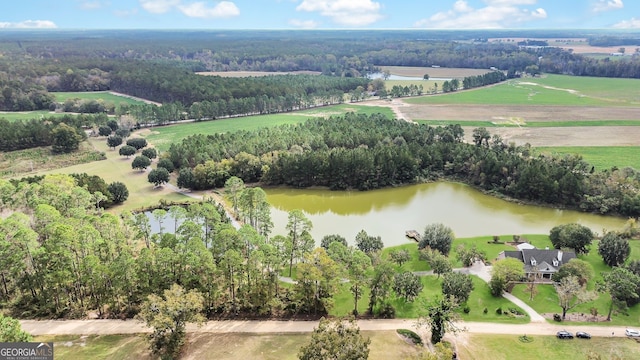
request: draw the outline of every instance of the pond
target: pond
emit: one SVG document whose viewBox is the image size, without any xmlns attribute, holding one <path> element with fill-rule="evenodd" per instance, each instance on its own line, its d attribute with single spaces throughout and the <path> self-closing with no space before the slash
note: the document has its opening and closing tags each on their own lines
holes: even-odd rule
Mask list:
<svg viewBox="0 0 640 360">
<path fill-rule="evenodd" d="M 419 77 L 403 76 L 390 74 L 387 80 L 403 80 L 410 81 L 423 80 L 423 77 Z M 367 76 L 367 77 L 371 79 L 376 79 L 380 78 L 383 79 L 385 74 L 381 73 L 372 73 Z M 449 78 L 440 78 L 430 77 L 429 80 L 434 81 L 449 81 L 453 79 Z"/>
<path fill-rule="evenodd" d="M 281 234 L 285 236 L 288 212 L 294 209 L 301 209 L 313 223 L 312 235 L 318 244 L 323 236 L 330 234 L 341 234 L 352 245 L 357 233 L 363 229 L 371 236 L 381 236 L 385 246 L 393 246 L 409 242 L 404 231 L 414 229 L 421 233 L 427 224 L 442 223 L 454 229 L 456 237 L 468 237 L 485 235 L 546 234 L 556 225 L 574 222 L 582 224 L 601 234 L 604 230 L 620 230 L 625 223 L 626 219 L 544 207 L 517 204 L 486 195 L 464 184 L 445 182 L 430 183 L 362 192 L 356 191 L 346 191 L 342 192 L 310 189 L 265 189 L 268 201 L 272 206 L 271 214 L 275 226 L 272 235 Z"/>
</svg>

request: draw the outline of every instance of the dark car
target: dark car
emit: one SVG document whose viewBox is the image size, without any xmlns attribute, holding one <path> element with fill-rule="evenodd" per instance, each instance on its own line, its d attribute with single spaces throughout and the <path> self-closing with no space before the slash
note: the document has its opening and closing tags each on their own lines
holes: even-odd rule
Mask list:
<svg viewBox="0 0 640 360">
<path fill-rule="evenodd" d="M 558 331 L 556 335 L 558 339 L 572 339 L 574 338 L 573 334 L 565 330 L 560 330 L 562 331 Z"/>
<path fill-rule="evenodd" d="M 579 331 L 580 332 L 576 332 L 576 337 L 579 338 L 586 339 L 590 339 L 591 337 L 591 335 L 590 334 L 585 332 Z"/>
</svg>

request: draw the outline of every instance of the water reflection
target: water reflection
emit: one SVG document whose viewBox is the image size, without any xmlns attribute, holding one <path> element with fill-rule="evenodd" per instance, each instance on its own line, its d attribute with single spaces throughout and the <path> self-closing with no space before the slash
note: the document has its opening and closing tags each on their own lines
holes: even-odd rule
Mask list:
<svg viewBox="0 0 640 360">
<path fill-rule="evenodd" d="M 483 194 L 463 184 L 443 182 L 361 192 L 356 191 L 336 192 L 324 190 L 266 189 L 268 200 L 272 205 L 272 217 L 275 226 L 273 234 L 286 234 L 287 212 L 297 208 L 303 210 L 314 224 L 312 233 L 317 242 L 325 235 L 336 233 L 346 237 L 348 241 L 353 242 L 357 233 L 364 228 L 370 235 L 380 235 L 387 247 L 408 242 L 404 235 L 406 230 L 415 229 L 421 232 L 427 224 L 439 222 L 451 227 L 459 238 L 471 236 L 548 233 L 553 226 L 566 223 L 577 222 L 586 226 L 599 233 L 604 229 L 613 230 L 620 229 L 624 224 L 626 219 L 588 214 L 579 212 L 516 204 Z"/>
</svg>

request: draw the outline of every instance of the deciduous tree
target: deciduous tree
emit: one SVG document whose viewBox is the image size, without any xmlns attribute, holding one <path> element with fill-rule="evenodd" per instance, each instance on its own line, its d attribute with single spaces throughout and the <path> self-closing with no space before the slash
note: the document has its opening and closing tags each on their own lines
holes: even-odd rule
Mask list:
<svg viewBox="0 0 640 360">
<path fill-rule="evenodd" d="M 471 278 L 469 275 L 457 272 L 450 272 L 444 275 L 442 285 L 442 291 L 445 296 L 448 297 L 452 296 L 459 304 L 467 301 L 471 292 L 474 288 L 474 286 Z"/>
<path fill-rule="evenodd" d="M 426 226 L 424 233 L 418 245 L 419 249 L 423 249 L 429 247 L 432 249 L 437 250 L 445 256 L 449 254 L 451 247 L 451 245 L 455 237 L 452 229 L 440 223 L 437 223 Z"/>
<path fill-rule="evenodd" d="M 596 297 L 595 293 L 587 290 L 585 286 L 581 285 L 578 277 L 574 276 L 568 276 L 563 278 L 557 283 L 555 285 L 556 292 L 558 296 L 559 305 L 562 309 L 562 320 L 565 320 L 566 312 L 581 304 L 594 300 Z"/>
<path fill-rule="evenodd" d="M 149 182 L 154 184 L 156 187 L 168 182 L 169 180 L 169 173 L 165 168 L 159 167 L 161 168 L 154 169 L 149 172 L 148 176 L 148 180 Z"/>
<path fill-rule="evenodd" d="M 459 306 L 453 297 L 443 297 L 436 300 L 426 306 L 426 313 L 418 319 L 417 327 L 428 326 L 431 331 L 431 342 L 434 344 L 440 343 L 446 332 L 456 333 L 463 330 L 458 328 L 455 323 L 459 317 L 455 311 Z"/>
<path fill-rule="evenodd" d="M 369 347 L 371 340 L 362 336 L 358 327 L 354 320 L 329 320 L 322 318 L 317 328 L 315 328 L 309 343 L 302 346 L 298 354 L 298 359 L 303 360 L 358 360 L 367 359 L 369 354 Z"/>
<path fill-rule="evenodd" d="M 590 228 L 576 223 L 571 223 L 569 224 L 560 225 L 551 229 L 549 237 L 552 243 L 556 249 L 567 248 L 571 248 L 578 254 L 585 254 L 589 252 L 589 248 L 594 236 Z"/>
<path fill-rule="evenodd" d="M 614 306 L 620 309 L 625 310 L 627 306 L 627 301 L 637 299 L 639 295 L 638 295 L 637 290 L 640 285 L 640 277 L 625 268 L 615 267 L 610 272 L 602 274 L 603 278 L 602 282 L 598 283 L 598 290 L 609 292 L 611 300 L 608 313 L 607 320 L 611 321 L 611 316 Z"/>
<path fill-rule="evenodd" d="M 151 160 L 147 157 L 143 155 L 142 155 L 135 157 L 131 165 L 133 169 L 137 169 L 141 171 L 144 171 L 147 167 L 151 165 Z"/>
<path fill-rule="evenodd" d="M 522 279 L 525 275 L 523 263 L 514 258 L 505 258 L 494 263 L 492 270 L 492 276 L 489 286 L 490 284 L 491 291 L 494 296 L 500 296 L 510 286 L 512 282 Z"/>
<path fill-rule="evenodd" d="M 185 340 L 186 334 L 186 323 L 191 322 L 200 324 L 204 321 L 204 317 L 200 314 L 203 308 L 203 297 L 198 291 L 192 290 L 187 292 L 179 285 L 173 284 L 170 289 L 164 291 L 164 296 L 162 297 L 153 294 L 148 297 L 146 301 L 142 303 L 140 311 L 137 317 L 154 331 L 149 335 L 152 352 L 164 359 L 174 359 L 178 357 Z"/>
<path fill-rule="evenodd" d="M 622 265 L 630 255 L 631 249 L 628 240 L 622 238 L 613 232 L 606 233 L 598 245 L 598 252 L 601 256 L 607 265 L 613 267 Z"/>
<path fill-rule="evenodd" d="M 394 275 L 394 280 L 393 289 L 397 295 L 403 298 L 407 302 L 413 302 L 423 289 L 423 286 L 421 282 L 420 277 L 410 272 L 404 272 L 399 274 Z"/>
</svg>

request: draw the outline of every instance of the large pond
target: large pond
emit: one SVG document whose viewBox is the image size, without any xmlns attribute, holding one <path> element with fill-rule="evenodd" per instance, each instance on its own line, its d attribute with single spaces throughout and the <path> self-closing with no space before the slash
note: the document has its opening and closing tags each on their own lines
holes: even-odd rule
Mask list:
<svg viewBox="0 0 640 360">
<path fill-rule="evenodd" d="M 421 233 L 427 224 L 442 223 L 454 229 L 456 237 L 467 237 L 484 235 L 545 234 L 556 225 L 575 222 L 588 226 L 597 233 L 602 233 L 603 229 L 618 230 L 624 225 L 626 219 L 588 214 L 580 212 L 517 204 L 486 195 L 464 184 L 444 182 L 431 183 L 361 192 L 341 192 L 325 190 L 265 189 L 272 208 L 272 218 L 275 226 L 273 234 L 286 234 L 288 212 L 294 209 L 302 209 L 313 223 L 312 234 L 318 243 L 323 236 L 330 234 L 340 234 L 353 244 L 356 234 L 363 229 L 370 235 L 381 236 L 386 247 L 408 242 L 404 231 L 414 229 Z"/>
<path fill-rule="evenodd" d="M 401 80 L 412 81 L 423 80 L 423 77 L 419 77 L 405 76 L 390 74 L 387 79 L 388 80 Z M 372 73 L 367 76 L 367 77 L 371 79 L 384 79 L 384 74 L 382 73 Z M 449 78 L 438 78 L 430 77 L 429 80 L 436 81 L 449 81 L 453 79 Z"/>
</svg>

